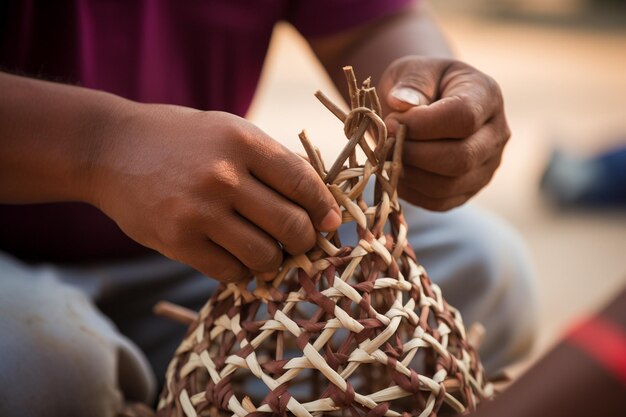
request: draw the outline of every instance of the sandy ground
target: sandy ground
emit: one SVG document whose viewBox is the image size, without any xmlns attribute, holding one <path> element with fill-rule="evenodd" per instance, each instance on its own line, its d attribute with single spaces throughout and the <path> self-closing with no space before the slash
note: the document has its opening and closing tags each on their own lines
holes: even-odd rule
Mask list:
<svg viewBox="0 0 626 417">
<path fill-rule="evenodd" d="M 542 201 L 537 189 L 538 179 L 553 146 L 563 146 L 582 154 L 590 154 L 611 144 L 620 134 L 626 144 L 626 31 L 594 31 L 573 27 L 538 25 L 527 21 L 495 20 L 447 12 L 439 16 L 443 28 L 461 58 L 495 77 L 502 86 L 513 136 L 506 152 L 503 164 L 492 183 L 475 199 L 476 203 L 507 219 L 518 229 L 526 241 L 534 258 L 541 303 L 541 326 L 533 360 L 546 350 L 562 333 L 568 322 L 598 307 L 626 283 L 626 212 L 561 212 Z M 313 97 L 313 92 L 319 88 L 337 98 L 333 88 L 302 39 L 287 25 L 277 28 L 259 93 L 249 116 L 265 130 L 291 148 L 300 151 L 297 134 L 304 126 L 329 162 L 344 143 L 341 126 Z"/>
</svg>

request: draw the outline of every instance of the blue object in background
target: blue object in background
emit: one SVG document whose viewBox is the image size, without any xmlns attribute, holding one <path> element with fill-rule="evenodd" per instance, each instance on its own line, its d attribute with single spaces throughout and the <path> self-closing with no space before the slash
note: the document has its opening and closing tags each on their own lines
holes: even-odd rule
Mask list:
<svg viewBox="0 0 626 417">
<path fill-rule="evenodd" d="M 626 207 L 626 145 L 606 152 L 592 158 L 581 158 L 569 155 L 559 150 L 554 152 L 541 180 L 541 189 L 547 196 L 558 204 L 564 206 L 597 207 Z"/>
</svg>

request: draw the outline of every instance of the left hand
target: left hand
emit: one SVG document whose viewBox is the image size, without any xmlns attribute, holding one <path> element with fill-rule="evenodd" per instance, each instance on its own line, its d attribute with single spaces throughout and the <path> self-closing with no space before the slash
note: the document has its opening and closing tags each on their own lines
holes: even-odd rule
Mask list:
<svg viewBox="0 0 626 417">
<path fill-rule="evenodd" d="M 503 99 L 498 85 L 492 78 L 464 63 L 449 59 L 440 59 L 417 56 L 407 56 L 393 62 L 382 76 L 379 89 L 390 134 L 394 134 L 399 123 L 407 125 L 407 136 L 403 151 L 404 169 L 398 186 L 399 196 L 413 204 L 430 210 L 445 211 L 463 204 L 489 182 L 500 163 L 504 147 L 510 136 L 504 112 Z"/>
</svg>

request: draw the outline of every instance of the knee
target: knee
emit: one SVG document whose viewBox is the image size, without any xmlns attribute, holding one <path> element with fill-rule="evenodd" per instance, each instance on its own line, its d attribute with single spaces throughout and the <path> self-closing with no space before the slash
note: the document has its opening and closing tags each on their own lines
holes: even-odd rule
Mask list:
<svg viewBox="0 0 626 417">
<path fill-rule="evenodd" d="M 61 288 L 55 280 L 26 278 L 32 281 L 27 284 L 3 276 L 3 289 L 0 293 L 0 334 L 12 336 L 0 338 L 0 397 L 0 415 L 8 417 L 19 416 L 61 416 L 65 417 L 80 416 L 111 417 L 120 409 L 123 399 L 116 383 L 116 348 L 105 335 L 93 329 L 84 314 L 90 304 L 78 291 Z"/>
<path fill-rule="evenodd" d="M 409 238 L 416 252 L 419 261 L 423 263 L 433 280 L 444 290 L 452 304 L 461 306 L 471 299 L 495 298 L 514 289 L 523 290 L 521 296 L 526 297 L 534 308 L 535 300 L 533 270 L 527 249 L 518 233 L 502 220 L 468 205 L 445 213 L 434 213 L 424 212 L 410 213 L 407 217 L 410 222 L 414 217 L 419 219 L 414 231 L 409 223 L 410 234 Z"/>
<path fill-rule="evenodd" d="M 3 363 L 0 383 L 5 397 L 0 405 L 0 415 L 8 417 L 37 416 L 66 417 L 81 416 L 112 417 L 121 407 L 122 402 L 120 394 L 111 383 L 105 369 L 109 358 L 104 358 L 96 352 L 89 352 L 70 348 L 66 341 L 39 335 L 35 339 L 18 333 L 19 346 L 0 346 L 0 354 L 5 358 L 12 357 L 11 363 Z"/>
<path fill-rule="evenodd" d="M 518 233 L 507 224 L 495 216 L 477 215 L 470 224 L 466 225 L 467 231 L 464 237 L 459 243 L 459 252 L 463 251 L 462 247 L 466 248 L 467 266 L 465 270 L 466 278 L 476 289 L 477 295 L 485 302 L 491 300 L 495 303 L 501 300 L 525 299 L 525 308 L 534 311 L 537 307 L 533 267 L 528 250 Z M 514 310 L 519 307 L 516 303 L 508 303 L 509 307 Z"/>
<path fill-rule="evenodd" d="M 528 251 L 520 236 L 510 227 L 498 219 L 490 219 L 488 224 L 482 223 L 483 237 L 480 244 L 475 246 L 476 264 L 473 275 L 468 277 L 472 282 L 476 282 L 479 290 L 475 298 L 480 303 L 469 307 L 466 320 L 470 326 L 472 322 L 480 322 L 485 326 L 487 333 L 480 350 L 485 368 L 490 375 L 495 375 L 504 367 L 526 356 L 531 350 L 538 327 L 538 298 L 536 290 L 534 272 Z"/>
<path fill-rule="evenodd" d="M 467 281 L 466 285 L 473 297 L 466 307 L 464 318 L 468 326 L 475 322 L 483 323 L 487 331 L 480 352 L 487 372 L 492 375 L 497 373 L 504 367 L 520 359 L 530 352 L 535 336 L 538 318 L 538 299 L 534 279 L 534 273 L 528 251 L 520 236 L 508 225 L 496 217 L 481 215 L 477 215 L 467 227 L 468 239 L 473 239 L 473 244 L 468 241 L 461 243 L 468 248 L 468 268 L 464 271 Z"/>
</svg>

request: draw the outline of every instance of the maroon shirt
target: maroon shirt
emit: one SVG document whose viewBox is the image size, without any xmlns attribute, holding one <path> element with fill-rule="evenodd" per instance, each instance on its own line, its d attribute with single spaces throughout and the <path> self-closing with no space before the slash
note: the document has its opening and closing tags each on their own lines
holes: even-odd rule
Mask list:
<svg viewBox="0 0 626 417">
<path fill-rule="evenodd" d="M 103 90 L 137 101 L 176 104 L 207 110 L 219 110 L 245 115 L 254 94 L 274 25 L 281 20 L 289 21 L 306 37 L 324 36 L 396 12 L 410 0 L 240 0 L 130 1 L 126 0 L 22 1 L 0 1 L 0 69 L 21 74 Z M 71 262 L 128 257 L 149 251 L 125 236 L 113 221 L 91 206 L 79 202 L 35 205 L 0 205 L 0 249 L 28 260 Z"/>
</svg>

